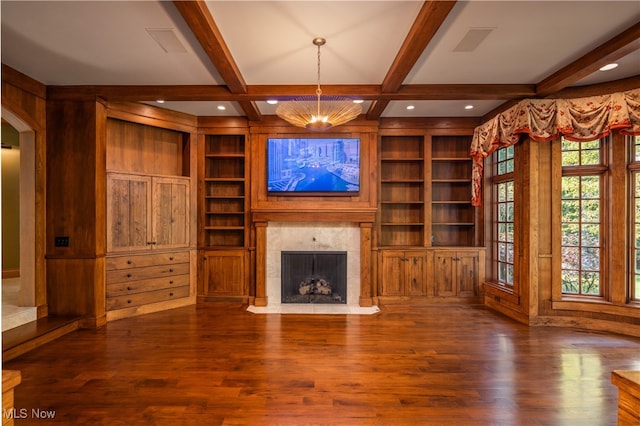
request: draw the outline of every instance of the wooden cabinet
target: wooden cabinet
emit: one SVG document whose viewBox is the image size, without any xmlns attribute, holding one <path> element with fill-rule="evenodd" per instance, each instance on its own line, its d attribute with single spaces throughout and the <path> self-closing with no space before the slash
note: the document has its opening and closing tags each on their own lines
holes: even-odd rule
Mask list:
<svg viewBox="0 0 640 426">
<path fill-rule="evenodd" d="M 432 196 L 431 203 L 431 242 L 433 246 L 472 246 L 477 245 L 476 236 L 476 209 L 471 204 L 471 177 L 472 161 L 469 154 L 471 141 L 471 136 L 433 136 L 431 142 L 431 192 Z"/>
<path fill-rule="evenodd" d="M 427 272 L 426 268 L 427 264 L 427 254 L 423 251 L 402 251 L 388 250 L 381 253 L 381 281 L 380 296 L 427 296 Z"/>
<path fill-rule="evenodd" d="M 202 228 L 200 246 L 209 247 L 245 247 L 246 233 L 248 228 L 247 213 L 248 176 L 246 162 L 247 157 L 246 150 L 245 135 L 206 135 L 204 142 L 204 156 L 202 165 L 201 194 L 202 213 L 201 218 Z"/>
<path fill-rule="evenodd" d="M 189 246 L 189 178 L 175 177 L 160 177 L 115 173 L 108 173 L 107 178 L 107 253 L 162 249 L 171 249 Z"/>
<path fill-rule="evenodd" d="M 188 250 L 181 251 L 147 254 L 138 254 L 108 257 L 106 263 L 107 274 L 106 283 L 106 307 L 109 311 L 188 297 L 190 293 L 190 255 Z"/>
<path fill-rule="evenodd" d="M 202 260 L 202 265 L 200 269 L 204 276 L 202 288 L 199 292 L 205 298 L 210 297 L 214 298 L 227 297 L 237 298 L 246 296 L 247 276 L 248 276 L 247 269 L 246 251 L 242 250 L 212 250 L 210 251 L 205 251 Z"/>
<path fill-rule="evenodd" d="M 228 298 L 248 300 L 249 260 L 248 244 L 249 226 L 248 216 L 249 190 L 248 146 L 245 134 L 209 134 L 204 136 L 203 151 L 200 165 L 201 169 L 200 190 L 200 226 L 198 234 L 200 250 L 199 269 L 202 273 L 198 282 L 198 296 L 206 300 L 223 299 Z"/>
<path fill-rule="evenodd" d="M 424 158 L 424 138 L 420 136 L 382 136 L 380 143 L 380 207 L 379 211 L 380 233 L 380 246 L 423 246 L 425 242 L 425 181 Z"/>
<path fill-rule="evenodd" d="M 194 223 L 196 219 L 195 197 L 190 195 L 195 188 L 195 150 L 191 149 L 191 133 L 117 119 L 108 118 L 106 129 L 107 140 L 106 161 L 107 166 L 106 185 L 106 299 L 105 303 L 107 320 L 111 320 L 195 303 L 196 260 Z M 135 114 L 115 114 L 136 120 Z M 170 128 L 172 123 L 165 121 Z"/>
<path fill-rule="evenodd" d="M 434 250 L 433 279 L 435 296 L 479 296 L 479 284 L 483 276 L 482 270 L 483 258 L 481 250 Z"/>
</svg>

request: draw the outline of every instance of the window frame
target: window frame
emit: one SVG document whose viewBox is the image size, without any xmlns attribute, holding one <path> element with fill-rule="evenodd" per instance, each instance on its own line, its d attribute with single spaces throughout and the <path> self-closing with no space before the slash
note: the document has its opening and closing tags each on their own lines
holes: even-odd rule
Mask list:
<svg viewBox="0 0 640 426">
<path fill-rule="evenodd" d="M 557 172 L 555 182 L 557 182 L 553 189 L 556 209 L 557 222 L 556 226 L 557 255 L 554 270 L 553 299 L 586 302 L 604 302 L 609 299 L 611 283 L 609 275 L 609 267 L 610 251 L 607 244 L 610 240 L 610 227 L 608 226 L 611 208 L 610 203 L 611 199 L 608 191 L 610 187 L 610 158 L 609 151 L 611 143 L 611 137 L 599 138 L 599 164 L 575 165 L 563 166 L 562 161 L 563 150 L 562 149 L 563 137 L 559 137 L 552 142 L 553 162 Z M 600 182 L 599 187 L 599 272 L 599 294 L 570 293 L 564 292 L 562 280 L 563 273 L 562 260 L 563 245 L 562 240 L 562 227 L 563 223 L 562 216 L 562 186 L 564 177 L 587 177 L 590 176 L 598 176 Z M 574 142 L 579 144 L 588 143 L 588 142 Z M 583 245 L 577 246 L 581 250 Z"/>
<path fill-rule="evenodd" d="M 640 209 L 640 183 L 636 179 L 636 175 L 640 181 L 640 136 L 627 136 L 625 140 L 628 156 L 628 163 L 626 169 L 626 181 L 628 186 L 627 197 L 627 203 L 629 207 L 629 221 L 627 225 L 627 233 L 628 243 L 626 249 L 628 273 L 626 275 L 627 279 L 625 284 L 626 298 L 629 304 L 640 307 L 640 286 L 636 286 L 636 281 L 640 279 L 640 268 L 637 268 L 637 256 L 640 256 L 640 246 L 636 247 L 635 242 L 640 239 L 640 235 L 636 235 L 636 226 L 640 226 L 640 219 L 637 223 L 635 215 Z M 636 189 L 636 181 L 639 187 Z"/>
<path fill-rule="evenodd" d="M 490 210 L 491 208 L 490 221 L 491 248 L 490 275 L 490 281 L 501 287 L 513 289 L 514 282 L 501 281 L 499 277 L 500 265 L 503 263 L 512 267 L 512 281 L 515 281 L 515 188 L 515 145 L 499 147 L 492 155 L 494 156 L 491 166 L 491 175 L 490 179 L 491 191 Z M 500 201 L 498 193 L 500 185 L 510 183 L 514 186 L 513 196 L 512 200 Z M 512 241 L 500 241 L 499 224 L 510 224 L 514 227 Z M 502 262 L 498 255 L 500 243 L 511 245 L 512 253 L 512 262 Z M 499 206 L 502 204 L 511 204 L 513 209 L 512 216 L 512 221 L 505 220 L 501 222 L 499 218 Z M 511 147 L 512 153 L 511 157 L 507 155 L 504 160 L 499 160 L 500 151 L 508 151 Z M 500 173 L 500 168 L 501 164 L 505 164 L 508 170 L 508 165 L 511 164 L 511 170 L 506 172 Z"/>
</svg>

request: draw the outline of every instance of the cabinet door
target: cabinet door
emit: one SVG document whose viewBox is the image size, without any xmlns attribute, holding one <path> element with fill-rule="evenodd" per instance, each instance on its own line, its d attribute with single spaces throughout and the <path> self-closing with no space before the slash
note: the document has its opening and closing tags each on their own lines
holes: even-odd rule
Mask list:
<svg viewBox="0 0 640 426">
<path fill-rule="evenodd" d="M 478 251 L 436 251 L 434 255 L 434 279 L 436 296 L 475 296 L 478 294 L 479 274 L 479 256 Z"/>
<path fill-rule="evenodd" d="M 410 296 L 426 296 L 426 276 L 425 263 L 426 255 L 422 254 L 407 253 L 405 257 L 405 277 L 404 281 L 405 285 L 405 295 Z"/>
<path fill-rule="evenodd" d="M 154 248 L 177 248 L 189 246 L 189 179 L 177 178 L 153 178 L 153 222 Z"/>
<path fill-rule="evenodd" d="M 456 260 L 457 266 L 456 270 L 459 287 L 458 294 L 461 296 L 474 296 L 478 294 L 478 289 L 479 275 L 478 271 L 479 257 L 477 252 L 469 251 L 470 252 L 458 251 L 455 258 Z"/>
<path fill-rule="evenodd" d="M 204 269 L 204 296 L 245 296 L 245 251 L 209 251 L 205 253 L 203 265 Z"/>
<path fill-rule="evenodd" d="M 107 174 L 107 252 L 121 252 L 150 249 L 153 239 L 151 225 L 152 200 L 151 195 L 151 178 L 146 176 L 119 174 Z"/>
<path fill-rule="evenodd" d="M 457 293 L 457 286 L 455 268 L 455 252 L 436 252 L 434 255 L 434 288 L 436 296 L 455 296 Z"/>
<path fill-rule="evenodd" d="M 384 251 L 382 254 L 382 267 L 381 292 L 381 296 L 404 296 L 404 279 L 405 261 L 405 253 L 401 251 Z"/>
</svg>

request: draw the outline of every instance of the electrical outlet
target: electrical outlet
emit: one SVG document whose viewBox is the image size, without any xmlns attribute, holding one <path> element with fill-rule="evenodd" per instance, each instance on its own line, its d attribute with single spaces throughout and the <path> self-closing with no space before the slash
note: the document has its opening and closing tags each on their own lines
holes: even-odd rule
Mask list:
<svg viewBox="0 0 640 426">
<path fill-rule="evenodd" d="M 55 247 L 69 247 L 70 241 L 68 236 L 56 236 L 54 242 L 55 240 Z"/>
</svg>

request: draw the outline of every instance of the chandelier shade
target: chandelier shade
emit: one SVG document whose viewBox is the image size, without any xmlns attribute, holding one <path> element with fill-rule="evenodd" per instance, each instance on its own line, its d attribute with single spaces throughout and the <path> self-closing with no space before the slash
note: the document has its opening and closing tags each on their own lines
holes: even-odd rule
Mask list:
<svg viewBox="0 0 640 426">
<path fill-rule="evenodd" d="M 361 112 L 361 106 L 355 103 L 350 99 L 337 96 L 324 96 L 320 97 L 312 96 L 303 96 L 279 104 L 276 110 L 277 115 L 291 124 L 298 127 L 302 127 L 312 130 L 325 130 L 343 124 L 356 118 Z"/>
<path fill-rule="evenodd" d="M 327 42 L 324 38 L 318 37 L 313 39 L 313 44 L 317 46 L 317 86 L 315 95 L 303 96 L 279 103 L 276 109 L 276 115 L 295 126 L 306 128 L 310 130 L 322 131 L 343 124 L 356 118 L 361 113 L 362 109 L 360 105 L 355 103 L 349 98 L 338 96 L 322 96 L 322 92 L 320 84 L 320 47 Z"/>
</svg>

